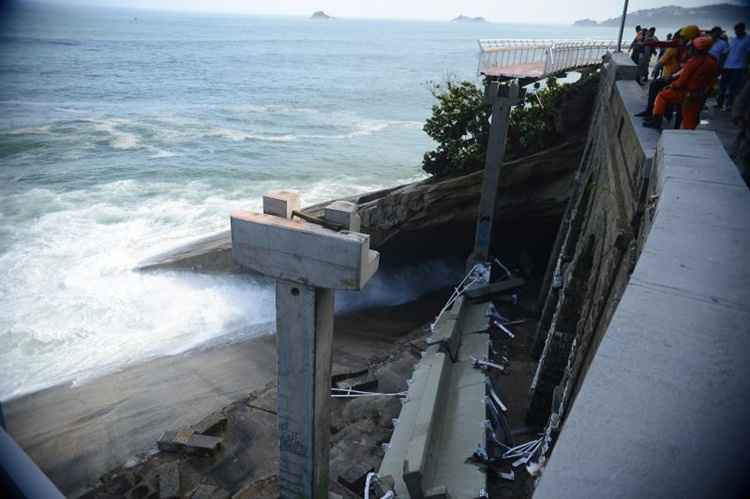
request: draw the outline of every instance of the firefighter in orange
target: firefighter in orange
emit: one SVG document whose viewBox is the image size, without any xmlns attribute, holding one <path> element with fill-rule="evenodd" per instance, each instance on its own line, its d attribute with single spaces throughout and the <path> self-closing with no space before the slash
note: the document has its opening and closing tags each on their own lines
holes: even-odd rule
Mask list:
<svg viewBox="0 0 750 499">
<path fill-rule="evenodd" d="M 652 128 L 661 128 L 662 118 L 669 104 L 682 104 L 683 129 L 695 129 L 698 124 L 698 116 L 708 92 L 712 88 L 719 73 L 719 67 L 715 58 L 707 54 L 712 45 L 713 41 L 709 35 L 692 39 L 691 56 L 681 70 L 673 75 L 671 84 L 657 95 L 651 119 L 644 121 L 644 126 Z"/>
</svg>

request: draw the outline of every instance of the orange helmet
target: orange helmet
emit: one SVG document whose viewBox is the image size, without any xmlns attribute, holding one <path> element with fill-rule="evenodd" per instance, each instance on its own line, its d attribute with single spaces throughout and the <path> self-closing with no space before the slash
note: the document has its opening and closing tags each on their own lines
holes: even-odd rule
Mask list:
<svg viewBox="0 0 750 499">
<path fill-rule="evenodd" d="M 693 48 L 699 51 L 706 51 L 710 49 L 713 43 L 713 39 L 709 36 L 703 36 L 695 38 L 692 41 Z"/>
</svg>

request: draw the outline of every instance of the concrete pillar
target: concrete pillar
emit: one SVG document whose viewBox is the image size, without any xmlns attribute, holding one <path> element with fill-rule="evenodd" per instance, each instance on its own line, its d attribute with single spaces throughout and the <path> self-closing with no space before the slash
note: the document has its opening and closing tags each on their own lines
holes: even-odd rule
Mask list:
<svg viewBox="0 0 750 499">
<path fill-rule="evenodd" d="M 295 192 L 277 191 L 264 196 L 264 214 L 238 212 L 231 216 L 233 258 L 243 266 L 277 279 L 276 292 L 278 370 L 278 410 L 280 457 L 279 481 L 281 499 L 323 499 L 328 497 L 331 365 L 334 311 L 334 289 L 361 289 L 378 268 L 379 254 L 369 249 L 369 236 L 353 232 L 339 232 L 300 220 L 291 220 L 293 212 L 299 210 L 299 197 Z M 355 205 L 332 205 L 325 209 L 327 221 L 352 230 L 358 221 Z"/>
<path fill-rule="evenodd" d="M 478 217 L 476 227 L 474 249 L 467 266 L 471 268 L 476 263 L 487 261 L 490 254 L 497 195 L 506 145 L 509 116 L 511 107 L 518 103 L 519 91 L 518 80 L 513 80 L 506 84 L 494 81 L 489 82 L 485 89 L 485 97 L 492 105 L 491 123 L 488 143 Z"/>
<path fill-rule="evenodd" d="M 315 288 L 287 281 L 278 281 L 276 287 L 278 372 L 278 415 L 280 446 L 280 493 L 282 498 L 327 498 L 330 430 L 329 408 L 334 301 L 334 293 L 332 289 Z"/>
</svg>

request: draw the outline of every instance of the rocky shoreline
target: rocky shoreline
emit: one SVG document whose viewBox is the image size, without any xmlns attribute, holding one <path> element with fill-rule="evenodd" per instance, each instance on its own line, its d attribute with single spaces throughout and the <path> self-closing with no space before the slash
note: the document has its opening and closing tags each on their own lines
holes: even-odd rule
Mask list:
<svg viewBox="0 0 750 499">
<path fill-rule="evenodd" d="M 276 470 L 275 451 L 275 389 L 276 365 L 275 336 L 268 334 L 240 342 L 153 360 L 77 385 L 60 385 L 8 401 L 4 406 L 9 431 L 67 497 L 141 497 L 140 480 L 155 476 L 139 471 L 174 460 L 163 453 L 154 454 L 157 441 L 164 431 L 191 428 L 208 415 L 224 411 L 240 420 L 254 423 L 254 433 L 240 433 L 223 463 L 196 464 L 195 472 L 202 476 L 210 471 L 217 473 L 223 488 L 246 483 L 250 481 L 263 483 L 265 470 Z M 378 307 L 337 315 L 334 335 L 334 375 L 343 375 L 376 367 L 403 349 L 440 308 L 447 292 L 440 291 L 403 305 Z M 383 378 L 381 389 L 393 388 L 402 374 L 395 372 Z M 248 466 L 238 471 L 231 464 L 233 458 L 247 458 Z M 130 487 L 125 488 L 122 473 L 131 473 Z M 190 474 L 185 471 L 186 484 L 191 485 Z M 191 464 L 200 457 L 188 456 Z M 373 427 L 374 435 L 383 433 Z M 347 424 L 340 422 L 342 432 Z"/>
</svg>

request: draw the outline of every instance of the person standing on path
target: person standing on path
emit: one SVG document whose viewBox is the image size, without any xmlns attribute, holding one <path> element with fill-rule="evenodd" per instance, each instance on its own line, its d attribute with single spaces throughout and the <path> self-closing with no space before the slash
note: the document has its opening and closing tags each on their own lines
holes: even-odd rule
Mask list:
<svg viewBox="0 0 750 499">
<path fill-rule="evenodd" d="M 630 46 L 631 56 L 631 60 L 636 64 L 638 64 L 640 53 L 641 48 L 640 43 L 643 37 L 642 29 L 640 25 L 636 25 L 635 30 L 636 34 Z"/>
<path fill-rule="evenodd" d="M 649 65 L 655 49 L 654 44 L 658 42 L 658 38 L 655 35 L 656 27 L 651 27 L 646 32 L 641 42 L 641 49 L 638 64 L 638 77 L 636 81 L 640 84 L 642 84 L 648 81 L 649 71 Z"/>
<path fill-rule="evenodd" d="M 729 47 L 723 70 L 721 77 L 719 94 L 717 98 L 717 107 L 722 108 L 728 111 L 731 110 L 732 104 L 735 97 L 739 92 L 742 86 L 750 55 L 750 38 L 746 32 L 746 27 L 744 23 L 739 23 L 734 27 L 735 35 L 729 42 Z"/>
</svg>

